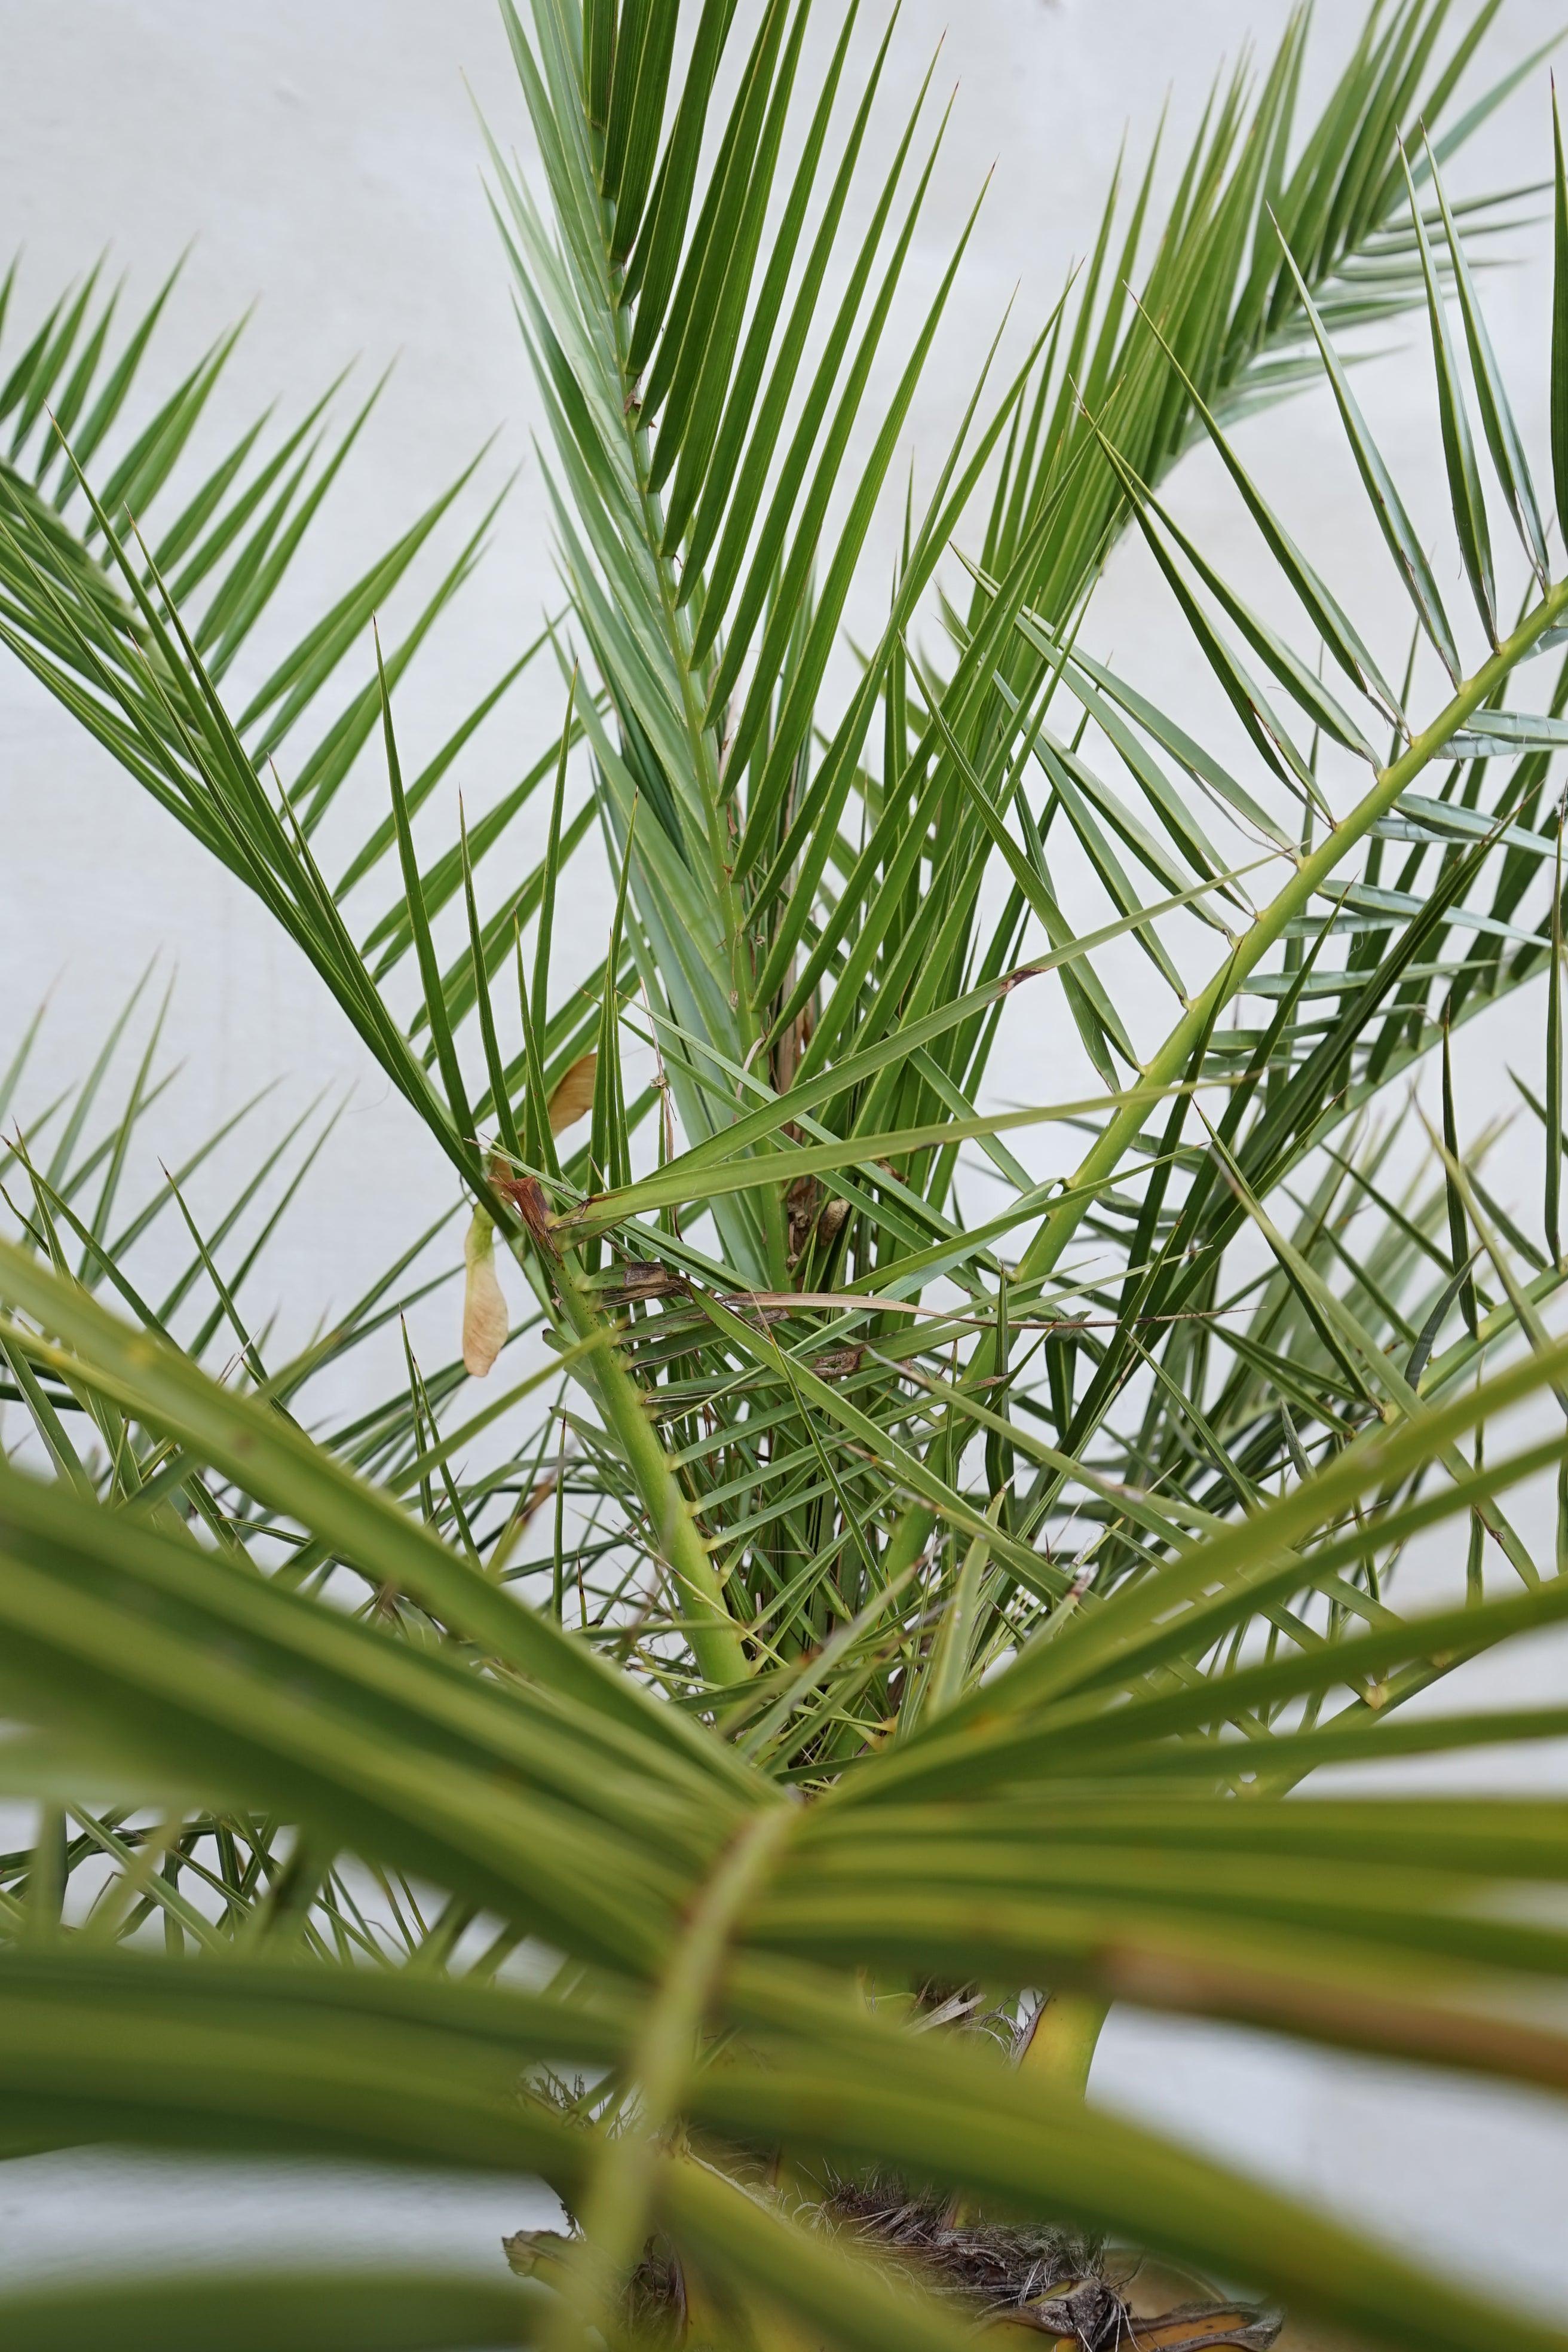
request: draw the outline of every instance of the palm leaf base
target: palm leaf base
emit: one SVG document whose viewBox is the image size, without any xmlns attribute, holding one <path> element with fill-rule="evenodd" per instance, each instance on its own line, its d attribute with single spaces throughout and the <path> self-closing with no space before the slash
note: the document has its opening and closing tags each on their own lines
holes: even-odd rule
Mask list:
<svg viewBox="0 0 1568 2352">
<path fill-rule="evenodd" d="M 1152 2310 L 1139 2261 L 1096 2240 L 1041 2227 L 1014 2226 L 959 2213 L 952 2204 L 916 2193 L 885 2173 L 868 2180 L 836 2179 L 812 2213 L 821 2228 L 853 2238 L 860 2251 L 874 2254 L 953 2305 L 997 2344 L 1023 2330 L 1048 2336 L 1068 2352 L 1269 2352 L 1282 2326 L 1279 2314 L 1213 2294 Z M 623 2316 L 629 2340 L 695 2351 L 707 2339 L 700 2309 L 705 2304 L 667 2239 L 649 2237 L 626 2284 Z M 509 2263 L 516 2273 L 547 2285 L 560 2279 L 578 2241 L 557 2231 L 523 2231 L 502 2241 Z"/>
</svg>

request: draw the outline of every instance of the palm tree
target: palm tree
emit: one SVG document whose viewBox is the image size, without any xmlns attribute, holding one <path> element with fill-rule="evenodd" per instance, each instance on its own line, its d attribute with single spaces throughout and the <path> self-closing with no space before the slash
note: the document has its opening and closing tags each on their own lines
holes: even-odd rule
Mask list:
<svg viewBox="0 0 1568 2352">
<path fill-rule="evenodd" d="M 1499 0 L 1454 34 L 1447 0 L 1380 0 L 1317 121 L 1301 121 L 1302 15 L 1264 69 L 1221 82 L 1168 202 L 1149 172 L 1110 196 L 1089 261 L 1005 365 L 1000 331 L 938 478 L 910 485 L 886 622 L 846 650 L 846 617 L 974 216 L 935 284 L 908 284 L 940 133 L 929 74 L 908 120 L 884 122 L 885 31 L 847 8 L 808 73 L 808 1 L 501 0 L 538 168 L 489 147 L 492 200 L 546 427 L 563 606 L 417 766 L 399 739 L 395 688 L 477 562 L 491 503 L 395 643 L 370 630 L 472 482 L 468 470 L 262 676 L 248 646 L 367 412 L 250 425 L 203 476 L 184 461 L 234 341 L 147 400 L 166 285 L 126 337 L 94 273 L 22 334 L 0 391 L 0 634 L 21 662 L 278 919 L 450 1164 L 467 1220 L 461 1346 L 345 1419 L 321 1380 L 427 1291 L 445 1218 L 302 1352 L 280 1362 L 247 1304 L 262 1249 L 331 1122 L 278 1135 L 209 1227 L 186 1195 L 219 1137 L 127 1212 L 132 1146 L 161 1095 L 160 1016 L 116 1098 L 132 1007 L 87 1083 L 22 1123 L 6 1149 L 0 1365 L 17 1443 L 0 1470 L 0 1621 L 8 1792 L 38 1802 L 37 1838 L 0 1863 L 0 2081 L 15 2149 L 103 2140 L 366 2156 L 543 2178 L 573 2227 L 510 2242 L 526 2284 L 427 2276 L 207 2276 L 0 2298 L 0 2343 L 409 2347 L 605 2339 L 940 2352 L 984 2320 L 1102 2348 L 1131 2328 L 1169 2347 L 1267 2342 L 1255 2293 L 1384 2344 L 1467 2352 L 1498 2313 L 1369 2240 L 1084 2101 L 1099 2025 L 1117 2000 L 1563 2092 L 1568 2045 L 1542 2011 L 1568 1943 L 1519 1897 L 1568 1875 L 1568 1815 L 1547 1800 L 1408 1793 L 1402 1759 L 1563 1734 L 1564 1710 L 1407 1708 L 1454 1667 L 1568 1613 L 1562 1501 L 1542 1559 L 1514 1491 L 1562 1474 L 1562 814 L 1550 763 L 1568 739 L 1567 592 L 1477 292 L 1479 251 L 1519 200 L 1451 201 L 1442 168 L 1519 79 L 1465 96 Z M 1234 424 L 1325 375 L 1415 630 L 1409 661 L 1379 660 L 1241 462 Z M 1357 331 L 1412 313 L 1430 365 L 1469 617 L 1451 614 L 1339 354 Z M 1451 1031 L 1527 988 L 1547 1002 L 1544 1071 L 1517 1084 L 1545 1158 L 1539 1219 L 1497 1199 L 1456 1099 Z M 1201 742 L 1095 646 L 1094 585 L 1130 528 L 1170 589 L 1169 626 L 1230 714 Z M 1208 443 L 1302 627 L 1290 643 L 1228 583 L 1162 501 L 1165 477 Z M 559 668 L 559 733 L 471 826 L 447 803 L 454 763 L 531 664 Z M 1568 523 L 1568 195 L 1558 146 L 1551 483 Z M 1020 1019 L 1088 1075 L 1049 1103 L 994 1108 Z M 587 860 L 613 880 L 615 916 L 589 985 L 563 984 Z M 1111 989 L 1114 946 L 1131 942 L 1173 1000 L 1162 1039 Z M 1394 1149 L 1428 1070 L 1431 1134 L 1413 1178 Z M 1070 1172 L 1040 1175 L 1008 1139 L 1049 1125 Z M 143 1244 L 183 1232 L 179 1278 L 152 1293 Z M 497 1253 L 519 1266 L 533 1305 L 511 1334 Z M 1362 1768 L 1353 1793 L 1300 1793 L 1332 1764 Z M 379 813 L 341 843 L 363 766 Z M 1508 2313 L 1514 2342 L 1561 2347 L 1544 2323 Z M 1178 2274 L 1152 2319 L 1146 2253 Z"/>
</svg>

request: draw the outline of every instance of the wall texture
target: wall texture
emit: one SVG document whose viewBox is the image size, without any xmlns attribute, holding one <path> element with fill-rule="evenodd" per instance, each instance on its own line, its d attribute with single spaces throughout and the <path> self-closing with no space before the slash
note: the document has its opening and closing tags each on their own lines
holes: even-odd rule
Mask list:
<svg viewBox="0 0 1568 2352">
<path fill-rule="evenodd" d="M 531 401 L 478 170 L 479 141 L 463 76 L 500 137 L 521 136 L 521 109 L 490 0 L 0 0 L 0 60 L 12 97 L 0 161 L 0 248 L 24 245 L 23 310 L 40 304 L 106 245 L 146 290 L 194 236 L 174 345 L 194 353 L 219 325 L 258 299 L 225 398 L 237 418 L 278 394 L 297 404 L 357 353 L 366 375 L 400 354 L 379 418 L 299 569 L 284 619 L 306 615 L 493 431 L 492 478 L 521 468 L 480 583 L 445 628 L 402 706 L 408 736 L 432 740 L 495 676 L 552 592 L 547 514 L 531 441 Z M 274 1262 L 283 1295 L 314 1313 L 405 1238 L 445 1198 L 443 1172 L 264 918 L 12 668 L 0 669 L 0 1064 L 28 1010 L 52 987 L 46 1091 L 79 1073 L 149 960 L 178 974 L 168 1034 L 188 1065 L 157 1140 L 169 1154 L 213 1127 L 255 1085 L 275 1077 L 295 1108 L 321 1087 L 355 1087 L 344 1130 L 353 1145 L 318 1172 Z M 1022 320 L 1038 319 L 1091 234 L 1124 126 L 1146 142 L 1169 90 L 1175 152 L 1220 58 L 1283 28 L 1284 0 L 967 0 L 948 26 L 940 74 L 961 83 L 947 160 L 919 262 L 933 271 L 960 205 L 1000 159 L 940 370 L 911 438 L 917 467 L 940 458 L 979 349 L 1016 287 Z M 1524 2096 L 1468 2094 L 1131 2016 L 1112 2023 L 1094 2088 L 1481 2274 L 1506 2266 L 1520 2291 L 1568 2301 L 1568 2236 L 1560 2226 L 1568 2133 Z M 484 2262 L 521 2206 L 433 2184 L 58 2158 L 0 2166 L 0 2275 L 81 2258 L 324 2243 L 342 2231 L 367 2253 L 423 2242 Z M 1384 594 L 1327 403 L 1306 399 L 1269 454 L 1251 431 L 1270 488 L 1331 574 L 1364 572 L 1374 614 Z M 1492 284 L 1494 331 L 1534 446 L 1543 437 L 1545 316 L 1538 232 L 1524 266 Z M 1138 649 L 1142 680 L 1180 702 L 1185 663 L 1158 646 L 1155 589 L 1131 557 L 1116 563 L 1096 617 L 1103 639 Z M 1548 152 L 1542 74 L 1479 142 L 1464 184 L 1493 186 L 1538 176 Z M 1435 514 L 1434 424 L 1390 368 L 1372 368 L 1365 394 L 1390 455 Z M 1508 0 L 1491 50 L 1499 71 L 1558 28 L 1561 0 Z M 1176 495 L 1223 564 L 1235 527 L 1213 472 L 1194 463 Z M 944 27 L 944 0 L 904 0 L 901 88 L 910 88 Z M 1359 0 L 1319 0 L 1317 70 L 1337 62 L 1361 17 Z"/>
</svg>

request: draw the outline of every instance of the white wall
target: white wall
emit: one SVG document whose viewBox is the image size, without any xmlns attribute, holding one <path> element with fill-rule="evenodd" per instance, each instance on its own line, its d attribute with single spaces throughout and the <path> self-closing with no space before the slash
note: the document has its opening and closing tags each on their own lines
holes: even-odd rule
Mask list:
<svg viewBox="0 0 1568 2352">
<path fill-rule="evenodd" d="M 108 242 L 144 291 L 195 235 L 173 343 L 183 354 L 260 296 L 226 397 L 235 419 L 278 394 L 296 403 L 357 352 L 364 373 L 402 354 L 381 415 L 297 574 L 285 619 L 305 618 L 494 427 L 502 431 L 491 474 L 521 464 L 489 563 L 399 701 L 406 737 L 428 743 L 498 671 L 552 591 L 547 522 L 529 437 L 533 408 L 478 173 L 479 145 L 461 72 L 503 137 L 521 136 L 521 110 L 490 0 L 0 0 L 0 66 L 9 92 L 0 167 L 0 248 L 25 244 L 24 305 L 43 299 Z M 344 1150 L 323 1164 L 275 1255 L 275 1278 L 295 1308 L 313 1318 L 447 1198 L 442 1168 L 265 918 L 10 667 L 0 669 L 0 1066 L 26 1011 L 55 986 L 37 1100 L 89 1063 L 111 1012 L 154 954 L 179 967 L 170 1035 L 189 1066 L 156 1139 L 171 1157 L 269 1076 L 296 1108 L 321 1085 L 357 1082 Z M 1107 2035 L 1096 2087 L 1483 2276 L 1568 2301 L 1568 2236 L 1560 2224 L 1568 2133 L 1526 2099 L 1442 2087 L 1128 2016 Z M 941 75 L 962 79 L 945 178 L 919 259 L 933 270 L 957 203 L 1001 159 L 938 376 L 911 439 L 919 458 L 940 457 L 978 349 L 1016 283 L 1022 319 L 1038 318 L 1091 232 L 1124 122 L 1145 140 L 1169 87 L 1175 127 L 1191 124 L 1213 67 L 1253 30 L 1266 46 L 1283 27 L 1283 0 L 968 0 L 949 23 Z M 341 2227 L 367 2252 L 419 2242 L 489 2261 L 508 2200 L 282 2173 L 58 2158 L 0 2167 L 0 2273 L 122 2253 L 310 2242 Z M 1399 629 L 1321 397 L 1300 403 L 1261 469 L 1325 570 L 1363 580 L 1374 614 Z M 1543 445 L 1545 318 L 1538 234 L 1528 264 L 1490 289 L 1494 330 L 1533 446 Z M 1190 687 L 1151 583 L 1131 557 L 1116 564 L 1097 623 L 1152 690 L 1179 700 Z M 1433 430 L 1420 376 L 1369 370 L 1364 397 L 1423 513 L 1436 513 Z M 1540 75 L 1464 167 L 1467 186 L 1525 179 L 1545 167 L 1545 101 Z M 1177 497 L 1221 562 L 1249 562 L 1212 470 L 1194 464 Z M 1559 0 L 1510 0 L 1490 47 L 1498 69 L 1556 28 Z M 905 0 L 899 88 L 910 89 L 945 21 L 942 0 Z M 1359 0 L 1320 0 L 1317 60 L 1336 63 L 1361 14 Z M 505 756 L 521 759 L 543 723 L 537 704 Z M 591 935 L 602 910 L 576 909 Z"/>
</svg>

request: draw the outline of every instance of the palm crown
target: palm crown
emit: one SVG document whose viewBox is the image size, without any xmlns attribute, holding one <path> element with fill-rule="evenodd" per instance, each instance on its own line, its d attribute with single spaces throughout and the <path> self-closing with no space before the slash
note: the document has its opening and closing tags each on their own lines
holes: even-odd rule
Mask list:
<svg viewBox="0 0 1568 2352">
<path fill-rule="evenodd" d="M 94 274 L 21 335 L 0 392 L 0 635 L 21 661 L 279 919 L 453 1167 L 468 1214 L 461 1350 L 346 1421 L 317 1412 L 311 1384 L 424 1294 L 428 1234 L 301 1354 L 279 1364 L 240 1296 L 319 1137 L 282 1136 L 211 1231 L 175 1177 L 127 1214 L 127 1163 L 161 1087 L 153 1048 L 105 1116 L 116 1053 L 9 1145 L 0 1364 L 25 1434 L 0 1475 L 0 1606 L 10 1789 L 41 1801 L 39 1838 L 4 1864 L 0 2067 L 17 2147 L 107 2137 L 362 2153 L 543 2175 L 582 2234 L 513 2249 L 536 2287 L 344 2277 L 245 2282 L 258 2343 L 439 2345 L 672 2326 L 696 2342 L 952 2347 L 978 2310 L 1096 2346 L 1126 2315 L 1103 2245 L 1145 2247 L 1386 2341 L 1458 2352 L 1492 2315 L 1374 2245 L 1082 2102 L 1098 2021 L 1118 1998 L 1563 2089 L 1568 2047 L 1538 2013 L 1568 1948 L 1513 1898 L 1568 1869 L 1563 1809 L 1544 1800 L 1300 1794 L 1312 1770 L 1563 1733 L 1562 1711 L 1405 1712 L 1446 1672 L 1568 1608 L 1510 1491 L 1562 1467 L 1557 1424 L 1503 1416 L 1562 1394 L 1561 804 L 1568 666 L 1530 665 L 1568 634 L 1551 521 L 1568 522 L 1568 194 L 1558 149 L 1551 467 L 1531 466 L 1484 324 L 1477 244 L 1517 201 L 1450 199 L 1443 166 L 1518 79 L 1466 97 L 1498 0 L 1457 32 L 1446 0 L 1378 5 L 1316 121 L 1300 119 L 1304 16 L 1264 68 L 1221 84 L 1173 188 L 1114 188 L 1091 257 L 1021 352 L 999 335 L 937 478 L 901 488 L 899 453 L 974 216 L 932 285 L 907 282 L 942 126 L 930 76 L 907 121 L 885 121 L 886 32 L 847 12 L 809 74 L 808 1 L 502 0 L 538 169 L 489 147 L 489 186 L 547 435 L 563 608 L 417 767 L 398 739 L 396 686 L 477 562 L 492 504 L 395 638 L 369 631 L 472 481 L 466 472 L 269 670 L 253 676 L 247 645 L 369 412 L 254 425 L 203 474 L 186 461 L 233 338 L 160 399 L 143 391 L 167 286 L 126 336 Z M 1416 633 L 1408 664 L 1378 659 L 1243 466 L 1235 423 L 1324 375 Z M 1344 337 L 1405 313 L 1427 355 L 1467 599 L 1454 611 L 1357 404 Z M 1545 1070 L 1520 1090 L 1545 1150 L 1541 1213 L 1521 1223 L 1466 1151 L 1448 1039 L 1501 997 L 1544 984 Z M 1109 549 L 1134 530 L 1168 585 L 1170 627 L 1218 686 L 1229 720 L 1202 742 L 1095 647 L 1091 596 Z M 1291 643 L 1228 583 L 1162 500 L 1165 476 L 1207 442 L 1302 625 Z M 531 663 L 560 668 L 560 733 L 470 825 L 447 800 L 468 747 Z M 237 2290 L 173 2280 L 117 2294 L 116 2326 L 195 2346 Z M 1020 1019 L 1091 1075 L 1049 1104 L 984 1107 Z M 592 856 L 613 878 L 614 920 L 588 986 L 563 984 L 562 913 Z M 844 652 L 873 520 L 902 494 L 903 536 L 885 621 Z M 100 2341 L 101 2297 L 0 2300 L 16 2341 Z M 1430 1065 L 1431 1151 L 1406 1186 L 1378 1107 Z M 1152 1039 L 1101 974 L 1131 941 L 1171 1003 Z M 178 1219 L 190 1258 L 165 1296 L 146 1295 L 139 1245 Z M 1161 2340 L 1257 2342 L 1258 2315 L 1217 2303 Z M 1073 1139 L 1071 1173 L 1040 1177 L 1015 1151 L 1040 1126 Z M 1438 1591 L 1395 1571 L 1429 1528 L 1453 1572 Z M 516 1257 L 534 1307 L 510 1342 L 496 1251 Z M 371 830 L 331 861 L 365 771 L 378 777 Z"/>
</svg>

